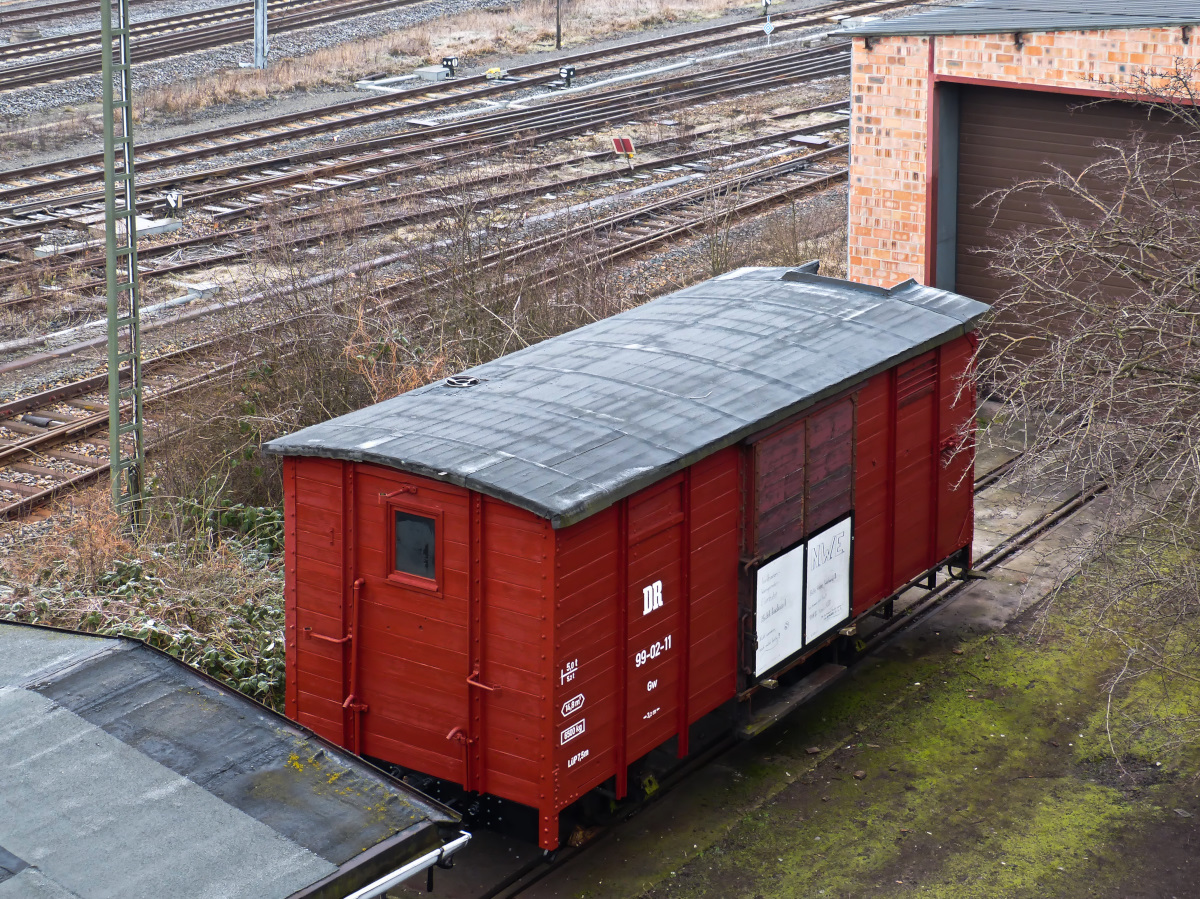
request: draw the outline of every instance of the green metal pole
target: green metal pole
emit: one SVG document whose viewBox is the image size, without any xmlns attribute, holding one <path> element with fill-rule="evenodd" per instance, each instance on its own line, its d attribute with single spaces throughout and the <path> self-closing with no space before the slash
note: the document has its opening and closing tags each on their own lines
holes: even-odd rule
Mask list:
<svg viewBox="0 0 1200 899">
<path fill-rule="evenodd" d="M 144 456 L 139 291 L 136 245 L 137 241 L 129 0 L 101 0 L 106 230 L 106 266 L 108 347 L 110 468 L 113 501 L 121 515 L 127 515 L 136 531 L 142 525 Z"/>
</svg>

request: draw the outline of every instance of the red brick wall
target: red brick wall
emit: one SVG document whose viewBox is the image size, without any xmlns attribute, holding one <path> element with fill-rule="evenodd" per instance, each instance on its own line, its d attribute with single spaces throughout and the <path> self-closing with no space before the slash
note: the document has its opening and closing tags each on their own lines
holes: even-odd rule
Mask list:
<svg viewBox="0 0 1200 899">
<path fill-rule="evenodd" d="M 1122 93 L 1133 73 L 1146 69 L 1172 69 L 1177 58 L 1200 64 L 1200 33 L 1184 45 L 1180 28 L 1149 28 L 1105 31 L 1048 33 L 1023 35 L 1024 47 L 1016 47 L 1012 34 L 936 36 L 931 57 L 929 37 L 874 38 L 868 51 L 862 38 L 855 39 L 851 94 L 853 111 L 849 214 L 849 278 L 887 287 L 910 277 L 926 281 L 926 228 L 928 115 L 931 70 L 936 77 L 980 79 L 1083 93 Z"/>
</svg>

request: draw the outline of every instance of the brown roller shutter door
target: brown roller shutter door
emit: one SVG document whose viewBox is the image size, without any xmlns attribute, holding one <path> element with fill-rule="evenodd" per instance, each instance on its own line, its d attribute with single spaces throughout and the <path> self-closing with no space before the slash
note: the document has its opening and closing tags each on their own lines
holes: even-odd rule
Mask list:
<svg viewBox="0 0 1200 899">
<path fill-rule="evenodd" d="M 1101 154 L 1097 141 L 1127 139 L 1134 129 L 1148 129 L 1165 136 L 1173 128 L 1166 116 L 1157 113 L 1148 118 L 1147 107 L 1116 101 L 1097 102 L 1085 97 L 1025 90 L 982 87 L 962 87 L 960 97 L 955 291 L 981 301 L 994 304 L 1004 286 L 988 272 L 989 258 L 985 251 L 997 244 L 997 233 L 1011 232 L 1024 226 L 1040 226 L 1048 222 L 1041 200 L 1027 196 L 1007 199 L 997 211 L 995 200 L 984 200 L 990 193 L 1024 180 L 1050 174 L 1050 163 L 1078 172 Z"/>
</svg>

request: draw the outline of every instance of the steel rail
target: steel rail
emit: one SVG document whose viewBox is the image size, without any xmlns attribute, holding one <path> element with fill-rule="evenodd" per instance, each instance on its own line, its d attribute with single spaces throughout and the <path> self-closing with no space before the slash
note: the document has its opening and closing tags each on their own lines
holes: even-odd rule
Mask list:
<svg viewBox="0 0 1200 899">
<path fill-rule="evenodd" d="M 19 444 L 0 449 L 0 461 L 15 456 L 40 458 L 39 450 L 50 444 L 57 444 L 108 430 L 110 413 L 107 409 L 80 419 L 63 428 L 55 429 Z M 98 479 L 110 470 L 110 462 L 104 461 L 97 466 L 37 492 L 26 495 L 16 501 L 0 506 L 0 519 L 20 517 L 63 494 Z M 144 397 L 144 404 L 148 407 L 156 406 L 167 400 L 207 385 L 224 375 L 233 374 L 242 366 L 248 363 L 249 359 L 238 359 Z M 159 441 L 153 441 L 147 448 L 154 448 Z"/>
<path fill-rule="evenodd" d="M 143 271 L 143 278 L 178 274 L 195 269 L 234 262 L 253 254 L 262 247 L 252 246 L 213 254 L 200 259 L 177 263 Z M 391 213 L 364 221 L 357 231 L 366 232 L 408 226 L 442 216 L 445 212 L 441 207 L 422 211 Z M 143 257 L 174 254 L 187 247 L 198 246 L 230 237 L 257 237 L 261 232 L 256 224 L 237 229 L 237 234 L 207 235 L 156 248 L 154 252 L 143 252 Z M 765 177 L 772 177 L 797 166 L 807 165 L 828 155 L 836 155 L 847 147 L 843 144 L 779 163 L 766 169 L 748 172 L 742 177 L 749 183 L 760 179 L 759 172 L 766 172 Z M 337 226 L 271 241 L 271 250 L 301 248 L 341 234 Z M 720 149 L 734 150 L 777 141 L 791 135 L 836 127 L 837 123 L 824 122 L 729 145 Z M 704 149 L 639 164 L 635 169 L 655 168 L 673 164 L 681 164 L 711 155 L 713 149 Z M 621 176 L 625 170 L 584 175 L 552 185 L 557 190 L 566 190 Z M 493 203 L 504 203 L 546 193 L 547 184 L 535 184 L 488 199 Z M 317 220 L 327 216 L 326 210 L 317 210 L 302 217 L 299 223 Z M 503 179 L 501 175 L 478 180 L 474 186 L 485 186 Z M 421 197 L 445 194 L 443 189 L 435 187 L 418 193 Z M 102 287 L 104 282 L 97 280 L 72 288 L 76 290 Z M 384 207 L 393 201 L 383 197 L 373 203 Z M 702 193 L 719 187 L 726 182 L 697 189 Z M 566 160 L 558 165 L 572 165 L 577 160 Z M 296 222 L 287 220 L 285 226 Z"/>
<path fill-rule="evenodd" d="M 580 102 L 493 115 L 482 124 L 498 123 L 496 127 L 468 133 L 459 137 L 384 154 L 372 154 L 347 163 L 327 166 L 319 171 L 282 175 L 250 184 L 239 182 L 235 187 L 207 192 L 202 199 L 210 201 L 251 191 L 271 191 L 323 175 L 327 178 L 364 168 L 375 167 L 437 150 L 443 153 L 462 147 L 461 156 L 471 156 L 470 149 L 482 142 L 514 141 L 516 135 L 530 135 L 539 144 L 566 137 L 604 123 L 616 113 L 628 116 L 675 106 L 680 102 L 762 88 L 800 78 L 823 77 L 843 71 L 837 56 L 832 62 L 819 62 L 813 69 L 805 57 L 795 69 L 782 68 L 776 61 L 769 66 L 772 73 L 766 81 L 760 76 L 758 64 L 741 71 L 740 77 L 732 78 L 733 70 L 682 80 L 681 88 L 665 94 L 661 83 L 604 96 L 585 98 Z M 257 226 L 245 226 L 234 231 L 197 237 L 144 248 L 139 255 L 141 261 L 172 254 L 182 249 L 257 233 Z M 146 271 L 146 277 L 174 273 L 245 257 L 245 249 Z M 98 256 L 33 267 L 38 277 L 99 265 Z M 0 286 L 28 279 L 30 267 L 15 267 L 0 275 Z M 235 167 L 236 171 L 282 164 L 284 160 L 274 159 Z M 426 171 L 446 161 L 413 165 L 406 172 Z M 376 227 L 401 223 L 403 215 L 370 225 Z M 75 291 L 98 287 L 99 281 L 73 285 Z M 392 178 L 404 175 L 405 171 L 381 172 L 376 178 Z M 34 297 L 23 297 L 0 305 L 13 305 L 31 302 Z M 365 178 L 344 187 L 363 186 L 373 179 Z M 817 106 L 813 111 L 846 105 L 840 103 Z M 314 152 L 300 158 L 328 156 Z M 362 143 L 367 147 L 377 146 L 377 140 Z M 834 126 L 821 122 L 821 130 Z M 461 126 L 448 126 L 448 130 L 461 130 Z M 305 240 L 320 239 L 318 234 Z M 286 161 L 298 161 L 293 155 Z"/>
<path fill-rule="evenodd" d="M 573 226 L 480 256 L 475 262 L 484 270 L 534 257 L 582 238 L 651 220 L 682 207 L 719 198 L 754 184 L 780 176 L 794 174 L 812 162 L 848 151 L 848 145 L 843 144 L 764 169 L 746 173 L 714 185 L 709 185 Z M 578 257 L 578 268 L 602 261 L 611 261 L 691 233 L 709 223 L 713 216 L 699 215 L 675 224 L 661 224 L 648 234 L 641 234 L 616 246 L 601 248 Z M 739 218 L 757 212 L 791 198 L 845 180 L 847 172 L 843 170 L 820 174 L 803 182 L 766 195 L 741 201 L 720 213 L 721 217 Z M 432 278 L 421 276 L 399 280 L 376 291 L 385 308 L 393 308 L 397 301 L 405 301 L 414 290 L 429 288 Z M 544 273 L 554 281 L 562 276 L 556 269 Z"/>
<path fill-rule="evenodd" d="M 10 7 L 0 13 L 0 27 L 9 27 L 92 14 L 99 16 L 100 7 L 96 0 L 57 0 L 57 2 L 44 3 L 40 2 L 32 6 Z M 130 5 L 134 6 L 152 2 L 161 2 L 161 0 L 130 0 Z"/>
<path fill-rule="evenodd" d="M 144 38 L 149 35 L 179 31 L 213 20 L 221 22 L 237 20 L 253 14 L 253 3 L 244 1 L 239 3 L 132 23 L 131 30 L 134 37 Z M 99 28 L 73 34 L 33 39 L 0 46 L 0 61 L 31 56 L 40 56 L 76 47 L 99 44 L 102 35 Z M 278 8 L 312 5 L 317 0 L 269 0 L 269 5 Z M 0 68 L 0 77 L 7 70 Z"/>
<path fill-rule="evenodd" d="M 675 165 L 681 165 L 711 156 L 713 147 L 636 163 L 632 167 L 593 173 L 551 183 L 541 182 L 488 198 L 494 204 L 509 203 L 543 194 L 550 190 L 563 192 L 634 173 Z M 264 229 L 260 221 L 216 234 L 207 234 L 170 243 L 145 247 L 139 254 L 139 264 L 188 249 L 245 238 L 252 239 L 262 237 Z M 252 246 L 215 253 L 199 259 L 142 269 L 143 278 L 160 277 L 245 259 L 260 247 Z M 717 148 L 727 153 L 760 146 L 808 133 L 830 130 L 846 125 L 848 119 L 823 122 L 723 145 Z M 393 213 L 365 220 L 357 230 L 366 232 L 413 225 L 446 215 L 444 209 L 433 208 L 422 211 Z M 414 164 L 404 168 L 361 179 L 360 183 L 344 185 L 342 189 L 360 188 L 374 181 L 428 171 L 446 163 L 477 158 L 477 153 L 466 150 L 451 158 Z M 301 248 L 339 234 L 337 225 L 270 242 L 271 249 Z M 328 218 L 328 210 L 322 208 L 287 217 L 278 223 L 281 229 Z M 501 174 L 483 177 L 455 185 L 457 190 L 472 190 L 508 181 L 509 175 Z M 609 154 L 593 153 L 556 162 L 541 169 L 547 171 L 602 159 Z M 407 201 L 446 196 L 446 187 L 436 186 L 406 194 Z M 99 264 L 99 257 L 92 257 L 49 270 L 50 274 Z M 393 206 L 397 202 L 392 196 L 360 201 L 359 209 Z M 80 291 L 102 287 L 103 281 L 94 280 L 71 286 L 73 291 Z M 32 296 L 1 302 L 0 307 L 23 305 L 33 301 Z M 581 126 L 574 126 L 547 137 L 554 138 L 577 132 Z M 659 144 L 675 143 L 673 139 L 663 139 Z M 0 287 L 10 282 L 0 276 Z M 513 139 L 507 146 L 516 146 L 519 142 Z M 845 106 L 839 103 L 824 105 L 830 107 Z M 653 148 L 654 144 L 643 146 L 643 151 Z M 290 202 L 284 198 L 279 204 Z"/>
<path fill-rule="evenodd" d="M 310 110 L 146 143 L 139 146 L 138 168 L 143 171 L 274 143 L 280 140 L 323 133 L 505 93 L 558 79 L 559 65 L 591 63 L 578 71 L 577 78 L 619 67 L 647 62 L 676 52 L 697 51 L 759 36 L 760 17 L 745 22 L 710 26 L 674 35 L 640 40 L 608 48 L 565 55 L 547 61 L 510 68 L 509 75 L 518 80 L 504 83 L 489 82 L 484 76 L 470 76 L 399 91 L 389 96 L 364 98 Z M 104 157 L 98 152 L 60 161 L 41 163 L 0 172 L 0 181 L 11 185 L 0 189 L 0 199 L 9 201 L 93 179 Z M 776 17 L 776 33 L 826 23 L 831 15 L 874 12 L 911 5 L 915 0 L 842 0 L 819 8 L 790 14 L 797 18 Z M 62 198 L 13 207 L 8 214 L 61 203 Z M 182 153 L 167 152 L 184 147 L 190 148 Z"/>
<path fill-rule="evenodd" d="M 1044 512 L 1035 520 L 974 560 L 972 571 L 984 572 L 992 570 L 1017 553 L 1026 548 L 1044 534 L 1071 517 L 1107 491 L 1109 486 L 1101 481 L 1076 492 L 1053 508 Z M 961 593 L 970 581 L 949 579 L 896 612 L 896 617 L 879 631 L 870 635 L 860 652 L 870 652 L 879 646 L 888 637 L 904 629 Z M 1001 477 L 988 478 L 982 490 L 999 482 Z"/>
<path fill-rule="evenodd" d="M 843 144 L 796 160 L 741 174 L 717 186 L 692 191 L 577 226 L 548 238 L 537 238 L 481 258 L 481 266 L 488 269 L 500 261 L 521 261 L 563 242 L 584 235 L 601 233 L 711 197 L 737 191 L 753 183 L 792 173 L 803 164 L 846 151 Z M 34 457 L 47 446 L 93 433 L 107 426 L 107 409 L 7 447 L 0 448 L 0 463 L 13 464 L 10 459 Z M 710 216 L 700 215 L 669 227 L 657 228 L 651 236 L 640 235 L 588 255 L 589 261 L 622 258 L 650 246 L 693 232 L 704 225 Z M 845 177 L 845 170 L 809 178 L 802 184 L 738 203 L 733 209 L 721 211 L 721 216 L 749 214 L 787 197 L 824 187 Z M 100 476 L 106 469 L 98 467 L 0 508 L 0 518 L 20 515 L 66 491 Z M 84 395 L 94 388 L 95 377 L 55 388 L 35 396 L 13 400 L 0 407 L 0 415 L 13 415 L 39 407 L 38 403 L 59 402 L 71 396 Z M 403 279 L 376 292 L 376 298 L 381 308 L 393 308 L 399 303 L 412 303 L 416 288 L 437 289 L 428 278 L 417 277 Z M 244 364 L 251 356 L 188 380 L 148 399 L 148 403 L 175 393 L 185 385 L 208 383 L 217 374 L 229 371 L 229 365 Z M 157 369 L 181 356 L 194 356 L 200 347 L 213 347 L 234 338 L 230 335 L 147 362 Z M 286 322 L 270 322 L 251 329 L 245 336 L 269 332 Z M 554 281 L 562 274 L 552 269 L 543 272 L 542 280 Z"/>
<path fill-rule="evenodd" d="M 428 153 L 439 149 L 433 138 L 447 138 L 507 122 L 534 121 L 548 111 L 595 106 L 619 99 L 658 93 L 741 73 L 765 72 L 771 77 L 786 75 L 793 71 L 785 67 L 811 62 L 830 61 L 848 71 L 849 59 L 848 43 L 810 50 L 617 88 L 603 92 L 564 98 L 537 106 L 486 113 L 458 122 L 345 143 L 333 148 L 327 147 L 291 152 L 200 171 L 171 175 L 141 182 L 143 209 L 165 209 L 161 194 L 155 200 L 153 190 L 165 192 L 193 182 L 244 175 L 262 169 L 271 169 L 324 160 L 346 160 L 358 151 L 371 151 L 420 141 Z M 20 206 L 9 206 L 8 217 L 36 206 L 36 210 L 78 207 L 101 198 L 100 192 L 93 191 Z M 60 176 L 53 180 L 56 185 L 67 185 L 92 178 L 88 175 Z M 841 72 L 815 70 L 810 74 L 801 71 L 792 78 L 832 76 Z M 81 212 L 77 209 L 52 219 L 59 223 Z M 243 188 L 259 189 L 266 181 L 242 185 Z M 323 171 L 337 172 L 336 164 L 332 161 Z M 190 161 L 194 158 L 189 152 L 176 161 Z M 52 222 L 40 221 L 31 224 L 41 227 L 49 226 Z M 157 168 L 151 161 L 142 164 L 144 169 Z M 285 182 L 276 179 L 269 186 L 276 187 Z M 373 157 L 366 165 L 376 164 L 378 157 Z M 6 192 L 0 189 L 0 200 L 6 199 Z M 200 196 L 206 200 L 215 195 L 207 193 Z"/>
<path fill-rule="evenodd" d="M 33 394 L 0 403 L 0 419 L 15 417 L 24 413 L 102 390 L 107 387 L 108 377 L 106 371 Z M 200 351 L 214 349 L 241 335 L 228 335 L 214 338 L 147 359 L 145 363 L 146 369 L 160 368 L 164 365 L 188 361 Z M 0 445 L 0 462 L 4 461 L 12 449 L 20 444 L 13 444 L 6 446 Z"/>
<path fill-rule="evenodd" d="M 845 151 L 848 146 L 843 144 L 818 151 L 762 169 L 743 173 L 714 185 L 709 185 L 594 220 L 548 237 L 533 238 L 519 245 L 483 258 L 483 262 L 533 253 L 567 240 L 615 227 L 679 205 L 684 205 L 739 189 L 749 184 L 792 172 L 814 162 Z M 49 357 L 44 353 L 30 358 L 28 363 L 16 360 L 0 364 L 0 372 L 11 372 Z M 394 293 L 419 286 L 421 279 L 396 282 L 390 289 Z M 103 343 L 105 338 L 97 338 L 75 346 L 72 350 Z M 845 177 L 845 170 L 825 176 L 827 181 L 839 180 Z M 390 265 L 401 260 L 405 254 L 398 254 L 387 258 L 385 265 Z M 143 332 L 152 330 L 169 322 L 149 323 L 143 327 Z M 779 196 L 786 196 L 792 189 L 788 188 Z M 367 271 L 374 267 L 367 265 L 361 271 Z M 753 201 L 756 206 L 763 205 L 758 201 Z"/>
<path fill-rule="evenodd" d="M 143 37 L 134 45 L 133 60 L 136 64 L 242 41 L 253 37 L 253 21 L 210 24 L 194 31 L 177 31 L 157 36 Z M 299 0 L 294 10 L 280 14 L 269 24 L 274 34 L 297 30 L 398 7 L 420 3 L 426 0 Z M 96 73 L 99 62 L 99 51 L 83 51 L 78 53 L 0 69 L 0 92 Z M 279 0 L 290 4 L 294 0 Z"/>
<path fill-rule="evenodd" d="M 196 146 L 193 138 L 176 139 L 172 142 L 193 146 L 166 156 L 139 159 L 139 168 L 146 171 L 194 161 L 198 159 L 270 145 L 280 140 L 306 136 L 329 129 L 327 122 L 290 129 L 287 133 L 255 137 L 219 145 Z M 95 180 L 95 170 L 77 171 L 76 160 L 68 160 L 61 164 L 64 168 L 56 169 L 57 163 L 48 163 L 19 170 L 20 177 L 37 180 L 32 183 L 0 189 L 0 201 L 16 199 Z M 96 190 L 87 193 L 61 196 L 8 206 L 5 215 L 10 217 L 94 202 L 100 195 Z M 411 103 L 404 108 L 404 114 L 423 112 L 474 99 L 513 88 L 492 86 L 448 97 L 441 97 Z M 462 129 L 463 125 L 453 124 L 397 133 L 374 141 L 397 141 L 419 139 L 440 131 Z M 167 176 L 151 183 L 158 185 L 175 185 L 208 178 L 227 170 L 223 168 Z M 308 151 L 311 159 L 344 154 L 348 147 L 360 146 L 368 142 L 361 141 Z M 815 58 L 848 53 L 848 42 L 803 52 Z M 245 168 L 284 164 L 297 159 L 296 153 L 248 164 Z M 395 115 L 394 109 L 359 115 L 352 125 Z M 471 123 L 493 119 L 498 116 L 520 112 L 516 110 L 508 113 L 491 113 L 472 118 Z M 554 74 L 547 74 L 532 81 L 548 81 L 557 77 L 556 69 Z M 628 64 L 627 59 L 602 66 L 606 67 Z M 676 79 L 694 78 L 708 73 L 702 72 Z M 15 173 L 0 173 L 0 180 L 7 179 Z M 96 159 L 88 156 L 88 165 L 95 165 Z"/>
<path fill-rule="evenodd" d="M 726 153 L 759 147 L 798 136 L 836 129 L 848 125 L 849 117 L 842 117 L 738 141 L 723 142 L 719 145 L 630 164 L 626 167 L 574 177 L 549 183 L 539 183 L 489 198 L 489 202 L 506 203 L 543 194 L 550 190 L 560 193 L 617 177 L 698 161 L 709 157 L 718 150 Z M 316 198 L 345 189 L 357 189 L 376 181 L 430 170 L 433 166 L 475 159 L 478 154 L 471 149 L 437 161 L 414 164 L 401 169 L 368 176 L 353 184 L 323 187 L 305 195 Z M 608 151 L 596 151 L 539 166 L 540 172 L 611 160 L 613 155 Z M 268 201 L 258 207 L 247 207 L 213 215 L 214 221 L 231 221 L 254 212 L 267 211 L 293 203 L 296 197 Z M 456 191 L 471 191 L 512 180 L 510 172 L 484 176 L 455 184 Z M 328 214 L 324 209 L 316 209 L 290 216 L 283 220 L 284 226 L 320 219 Z M 409 201 L 447 195 L 445 186 L 435 186 L 406 193 L 404 198 Z M 391 196 L 360 200 L 356 205 L 361 209 L 392 205 L 396 202 Z M 678 143 L 676 137 L 640 144 L 639 152 L 643 153 Z M 844 107 L 845 103 L 830 103 L 786 115 L 792 117 Z M 225 237 L 254 234 L 258 229 L 257 224 L 224 231 Z M 441 214 L 436 209 L 406 215 L 402 221 L 418 221 Z M 515 139 L 492 148 L 499 152 L 525 144 Z"/>
</svg>

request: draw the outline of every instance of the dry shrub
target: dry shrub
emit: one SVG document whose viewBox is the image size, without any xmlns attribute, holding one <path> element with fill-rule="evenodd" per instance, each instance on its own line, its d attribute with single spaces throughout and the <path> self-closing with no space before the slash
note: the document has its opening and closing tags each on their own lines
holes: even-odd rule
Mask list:
<svg viewBox="0 0 1200 899">
<path fill-rule="evenodd" d="M 115 561 L 128 555 L 132 546 L 121 530 L 121 523 L 107 494 L 100 490 L 88 490 L 72 496 L 57 512 L 56 521 L 62 523 L 46 536 L 31 543 L 27 552 L 6 559 L 9 575 L 18 581 L 32 584 L 55 581 L 75 583 L 93 589 Z"/>
<path fill-rule="evenodd" d="M 836 199 L 821 197 L 794 201 L 787 207 L 773 213 L 767 219 L 755 254 L 759 264 L 778 266 L 797 266 L 815 259 L 820 262 L 819 272 L 832 277 L 845 277 L 846 269 L 847 230 L 844 194 L 835 194 Z"/>
<path fill-rule="evenodd" d="M 78 110 L 66 109 L 63 114 L 49 121 L 31 125 L 24 125 L 14 118 L 9 118 L 0 129 L 0 151 L 25 151 L 48 152 L 80 139 L 100 135 L 103 129 L 101 118 Z"/>
<path fill-rule="evenodd" d="M 392 339 L 380 339 L 377 320 L 368 318 L 367 310 L 361 306 L 353 312 L 356 327 L 342 351 L 352 371 L 358 375 L 369 390 L 374 403 L 425 385 L 455 373 L 449 368 L 450 360 L 445 353 L 436 353 L 428 358 L 413 358 L 408 346 L 403 342 Z"/>
<path fill-rule="evenodd" d="M 244 519 L 252 516 L 260 522 L 256 532 L 239 527 L 237 522 L 196 517 L 187 540 L 177 539 L 178 533 L 161 527 L 162 520 L 152 513 L 141 541 L 133 542 L 112 506 L 106 484 L 76 494 L 55 509 L 52 517 L 35 535 L 17 539 L 7 552 L 0 587 L 0 618 L 141 639 L 223 680 L 251 696 L 278 708 L 282 707 L 284 671 L 282 587 L 276 548 L 282 537 L 282 517 L 263 509 L 261 515 L 238 509 Z"/>
<path fill-rule="evenodd" d="M 555 0 L 526 0 L 510 6 L 473 10 L 429 21 L 363 41 L 342 44 L 298 57 L 271 58 L 266 70 L 232 69 L 139 94 L 139 110 L 142 115 L 160 114 L 175 120 L 188 120 L 194 112 L 215 105 L 275 96 L 290 91 L 341 85 L 369 75 L 407 73 L 417 66 L 433 63 L 450 54 L 465 60 L 495 54 L 517 54 L 554 48 Z M 714 17 L 739 6 L 726 0 L 594 0 L 586 3 L 563 1 L 564 46 L 573 46 L 617 32 Z"/>
<path fill-rule="evenodd" d="M 211 106 L 277 96 L 290 91 L 342 85 L 368 75 L 405 73 L 431 60 L 431 38 L 427 27 L 420 27 L 362 41 L 338 45 L 302 56 L 271 59 L 266 70 L 246 69 L 223 70 L 216 74 L 145 91 L 138 95 L 138 114 L 147 119 L 159 114 L 172 119 L 186 121 L 197 111 Z"/>
<path fill-rule="evenodd" d="M 741 198 L 737 191 L 723 192 L 718 185 L 714 185 L 705 201 L 708 221 L 701 237 L 701 244 L 708 262 L 708 276 L 715 277 L 738 267 L 743 263 L 746 249 L 737 229 L 736 208 Z"/>
<path fill-rule="evenodd" d="M 1047 165 L 1044 176 L 1023 181 L 980 201 L 990 212 L 1006 201 L 1037 212 L 1019 232 L 998 233 L 986 254 L 989 274 L 1004 288 L 985 327 L 978 368 L 980 384 L 1004 404 L 997 422 L 1021 421 L 1024 441 L 1017 471 L 1050 474 L 1065 485 L 1105 485 L 1108 507 L 1079 539 L 1090 559 L 1068 593 L 1066 605 L 1096 633 L 1119 643 L 1128 656 L 1109 686 L 1117 704 L 1146 691 L 1168 700 L 1157 716 L 1193 744 L 1200 733 L 1200 667 L 1196 663 L 1200 634 L 1200 357 L 1196 326 L 1200 311 L 1200 225 L 1195 214 L 1200 195 L 1200 116 L 1196 113 L 1200 67 L 1180 64 L 1173 71 L 1133 73 L 1121 80 L 1126 95 L 1148 98 L 1147 113 L 1169 117 L 1160 127 L 1119 140 L 1098 141 L 1096 157 L 1084 164 Z"/>
</svg>

